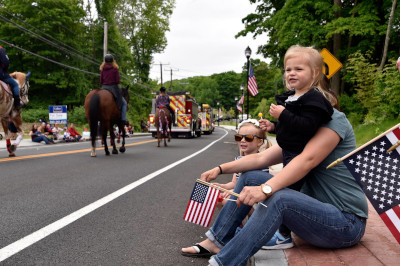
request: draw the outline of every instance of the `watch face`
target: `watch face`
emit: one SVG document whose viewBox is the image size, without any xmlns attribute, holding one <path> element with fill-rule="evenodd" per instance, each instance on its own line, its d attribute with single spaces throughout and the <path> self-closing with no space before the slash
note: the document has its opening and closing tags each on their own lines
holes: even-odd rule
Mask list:
<svg viewBox="0 0 400 266">
<path fill-rule="evenodd" d="M 268 185 L 264 185 L 263 188 L 263 192 L 266 194 L 270 194 L 272 192 L 272 188 Z"/>
</svg>

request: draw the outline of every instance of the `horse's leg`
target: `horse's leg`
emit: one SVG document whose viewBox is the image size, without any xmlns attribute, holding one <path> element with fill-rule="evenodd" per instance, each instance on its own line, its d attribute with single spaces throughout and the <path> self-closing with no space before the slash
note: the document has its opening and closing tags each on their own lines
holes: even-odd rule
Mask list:
<svg viewBox="0 0 400 266">
<path fill-rule="evenodd" d="M 7 150 L 9 154 L 9 157 L 14 157 L 15 155 L 13 151 L 11 149 L 11 144 L 10 135 L 8 129 L 8 118 L 2 118 L 1 121 L 3 129 L 5 134 L 6 144 Z"/>
<path fill-rule="evenodd" d="M 118 154 L 118 150 L 116 148 L 115 140 L 115 136 L 113 128 L 111 126 L 110 131 L 110 144 L 111 144 L 113 148 L 112 149 L 112 154 Z"/>
<path fill-rule="evenodd" d="M 161 136 L 159 128 L 159 126 L 157 126 L 157 135 L 158 147 L 160 147 Z"/>
<path fill-rule="evenodd" d="M 110 153 L 108 149 L 107 142 L 107 130 L 105 127 L 102 131 L 102 138 L 104 146 L 105 153 L 107 156 L 111 154 Z"/>
<path fill-rule="evenodd" d="M 21 113 L 17 113 L 13 118 L 12 116 L 12 120 L 17 130 L 17 137 L 13 144 L 11 145 L 10 149 L 13 153 L 16 150 L 22 139 L 24 134 L 22 126 L 22 120 Z"/>
<path fill-rule="evenodd" d="M 123 153 L 126 151 L 125 145 L 125 141 L 126 133 L 125 128 L 126 127 L 122 126 L 122 145 L 119 150 L 122 154 Z"/>
</svg>

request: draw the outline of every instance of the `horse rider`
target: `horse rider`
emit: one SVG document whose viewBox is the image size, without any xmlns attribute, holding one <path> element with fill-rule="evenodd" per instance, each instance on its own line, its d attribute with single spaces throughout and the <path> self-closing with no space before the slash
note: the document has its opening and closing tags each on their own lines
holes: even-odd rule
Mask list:
<svg viewBox="0 0 400 266">
<path fill-rule="evenodd" d="M 100 66 L 101 73 L 100 78 L 100 82 L 102 85 L 102 89 L 107 89 L 112 90 L 114 97 L 116 97 L 116 102 L 119 109 L 121 106 L 121 118 L 123 125 L 129 125 L 127 118 L 127 103 L 125 99 L 122 95 L 121 89 L 117 86 L 120 82 L 119 70 L 118 72 L 119 67 L 111 54 L 106 54 L 104 58 L 104 62 Z"/>
<path fill-rule="evenodd" d="M 168 95 L 167 96 L 165 87 L 162 87 L 161 86 L 159 95 L 156 100 L 156 107 L 159 107 L 157 108 L 161 109 L 164 107 L 166 107 L 170 112 L 172 120 L 172 123 L 174 123 L 175 119 L 175 114 L 173 110 L 170 106 L 170 99 Z"/>
<path fill-rule="evenodd" d="M 14 100 L 14 106 L 16 109 L 20 109 L 25 106 L 25 103 L 21 102 L 19 93 L 20 91 L 18 82 L 14 79 L 12 78 L 8 72 L 9 64 L 10 64 L 9 59 L 4 48 L 0 46 L 0 80 L 1 80 L 11 86 Z"/>
</svg>

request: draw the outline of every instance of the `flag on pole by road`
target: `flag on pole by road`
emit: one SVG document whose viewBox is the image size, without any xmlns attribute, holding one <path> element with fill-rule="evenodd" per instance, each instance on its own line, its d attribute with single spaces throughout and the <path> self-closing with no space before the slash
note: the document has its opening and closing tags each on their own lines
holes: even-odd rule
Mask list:
<svg viewBox="0 0 400 266">
<path fill-rule="evenodd" d="M 251 95 L 254 96 L 258 94 L 258 89 L 256 81 L 254 74 L 254 72 L 251 63 L 249 62 L 249 68 L 248 85 L 248 89 Z"/>
<path fill-rule="evenodd" d="M 238 103 L 241 104 L 245 103 L 244 102 L 245 93 L 243 93 L 241 98 L 240 99 Z"/>
<path fill-rule="evenodd" d="M 400 136 L 400 124 L 393 129 L 379 137 L 375 140 L 342 161 L 352 174 L 381 218 L 399 243 L 400 245 L 400 146 L 390 152 L 386 152 L 397 143 L 399 142 Z"/>
<path fill-rule="evenodd" d="M 239 111 L 242 112 L 242 108 L 240 104 L 239 105 L 239 101 L 236 106 Z"/>
<path fill-rule="evenodd" d="M 196 182 L 184 215 L 184 220 L 190 222 L 206 227 L 208 227 L 215 209 L 216 205 L 220 192 L 220 191 L 215 188 Z"/>
</svg>

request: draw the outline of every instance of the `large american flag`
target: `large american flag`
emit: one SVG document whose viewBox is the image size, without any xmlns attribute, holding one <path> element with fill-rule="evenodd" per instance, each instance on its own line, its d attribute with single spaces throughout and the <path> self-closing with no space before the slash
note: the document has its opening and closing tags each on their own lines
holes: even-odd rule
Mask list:
<svg viewBox="0 0 400 266">
<path fill-rule="evenodd" d="M 184 220 L 190 222 L 206 227 L 208 227 L 215 209 L 219 194 L 220 194 L 219 190 L 196 182 L 192 193 L 184 216 Z"/>
<path fill-rule="evenodd" d="M 254 96 L 258 94 L 258 89 L 256 81 L 254 74 L 254 72 L 251 63 L 249 62 L 249 68 L 248 85 L 248 89 L 251 95 Z"/>
<path fill-rule="evenodd" d="M 387 154 L 387 150 L 395 144 L 400 138 L 400 128 L 398 127 L 384 135 L 357 152 L 347 158 L 343 161 L 361 187 L 371 203 L 386 225 L 399 243 L 400 245 L 400 154 L 400 147 Z"/>
</svg>

